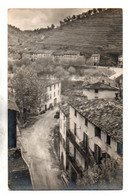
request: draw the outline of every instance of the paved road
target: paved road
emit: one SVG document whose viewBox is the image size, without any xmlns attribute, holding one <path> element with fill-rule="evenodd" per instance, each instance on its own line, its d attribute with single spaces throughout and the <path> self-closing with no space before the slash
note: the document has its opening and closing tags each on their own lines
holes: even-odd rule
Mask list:
<svg viewBox="0 0 128 196">
<path fill-rule="evenodd" d="M 57 122 L 57 120 L 53 118 L 55 111 L 47 111 L 47 113 L 40 116 L 38 121 L 31 128 L 27 129 L 22 132 L 21 141 L 23 149 L 23 156 L 28 165 L 29 165 L 31 177 L 32 179 L 33 189 L 37 190 L 46 189 L 44 190 L 62 189 L 62 183 L 60 179 L 59 180 L 60 175 L 60 171 L 58 163 L 54 153 L 53 146 L 53 141 L 52 136 L 51 129 Z"/>
</svg>

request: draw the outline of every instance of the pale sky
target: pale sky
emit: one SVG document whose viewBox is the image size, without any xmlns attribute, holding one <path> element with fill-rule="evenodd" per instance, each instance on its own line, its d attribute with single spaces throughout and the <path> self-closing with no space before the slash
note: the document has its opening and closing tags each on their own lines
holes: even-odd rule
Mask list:
<svg viewBox="0 0 128 196">
<path fill-rule="evenodd" d="M 59 21 L 64 19 L 65 17 L 75 15 L 83 13 L 81 12 L 85 12 L 90 9 L 88 8 L 76 8 L 63 9 L 65 8 L 59 9 L 27 9 L 29 8 L 24 9 L 20 9 L 14 8 L 16 9 L 8 9 L 8 24 L 10 24 L 19 28 L 22 30 L 31 30 L 39 28 L 44 28 L 53 24 L 56 26 L 59 25 Z"/>
</svg>

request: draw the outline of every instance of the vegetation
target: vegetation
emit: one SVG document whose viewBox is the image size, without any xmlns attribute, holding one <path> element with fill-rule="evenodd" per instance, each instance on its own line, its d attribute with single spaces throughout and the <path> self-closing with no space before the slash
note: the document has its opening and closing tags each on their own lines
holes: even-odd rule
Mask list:
<svg viewBox="0 0 128 196">
<path fill-rule="evenodd" d="M 12 81 L 15 92 L 15 96 L 16 102 L 19 108 L 20 112 L 21 119 L 22 123 L 25 123 L 27 119 L 30 115 L 35 114 L 40 110 L 41 104 L 42 103 L 46 103 L 44 102 L 48 99 L 47 98 L 45 87 L 45 84 L 40 84 L 40 83 L 33 71 L 26 71 L 24 67 L 17 72 L 13 78 L 13 81 Z"/>
<path fill-rule="evenodd" d="M 84 174 L 83 178 L 78 180 L 78 185 L 81 186 L 91 187 L 90 186 L 93 188 L 93 186 L 96 187 L 96 186 L 100 188 L 103 187 L 119 189 L 123 188 L 122 187 L 122 174 L 123 174 L 122 170 L 122 165 L 116 162 L 117 161 L 111 158 L 106 158 L 108 159 L 103 159 L 99 165 L 95 164 L 91 167 L 89 165 L 89 167 L 84 173 Z"/>
</svg>

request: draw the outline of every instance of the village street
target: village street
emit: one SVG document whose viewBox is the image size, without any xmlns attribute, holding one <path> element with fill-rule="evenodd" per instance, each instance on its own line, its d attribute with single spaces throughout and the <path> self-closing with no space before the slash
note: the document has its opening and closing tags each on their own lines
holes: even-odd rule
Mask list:
<svg viewBox="0 0 128 196">
<path fill-rule="evenodd" d="M 24 129 L 21 135 L 22 155 L 29 167 L 32 182 L 34 191 L 35 190 L 39 190 L 43 189 L 47 190 L 56 189 L 62 189 L 62 183 L 60 177 L 60 172 L 59 165 L 54 152 L 53 145 L 53 140 L 51 130 L 57 122 L 58 120 L 54 118 L 54 115 L 57 109 L 56 109 L 51 111 L 51 110 L 46 112 L 46 113 L 39 116 L 39 120 L 30 128 L 26 129 Z"/>
</svg>

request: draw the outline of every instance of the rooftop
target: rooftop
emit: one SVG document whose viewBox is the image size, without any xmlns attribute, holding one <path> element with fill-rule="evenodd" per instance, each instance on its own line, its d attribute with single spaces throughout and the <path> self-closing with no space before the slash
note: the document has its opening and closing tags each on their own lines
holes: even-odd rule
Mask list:
<svg viewBox="0 0 128 196">
<path fill-rule="evenodd" d="M 60 109 L 65 115 L 66 116 L 68 117 L 69 115 L 69 105 L 67 104 L 63 104 L 65 105 L 60 105 Z"/>
<path fill-rule="evenodd" d="M 80 55 L 80 52 L 76 51 L 57 51 L 52 53 L 54 54 L 52 55 Z"/>
<path fill-rule="evenodd" d="M 84 88 L 87 89 L 92 89 L 105 90 L 115 91 L 119 90 L 115 87 L 113 87 L 108 84 L 102 83 L 103 82 L 98 82 L 96 83 L 84 85 Z"/>
<path fill-rule="evenodd" d="M 40 83 L 41 82 L 44 82 L 47 87 L 61 82 L 60 80 L 54 79 L 48 80 L 50 79 L 43 78 L 39 78 Z"/>
<path fill-rule="evenodd" d="M 92 123 L 96 126 L 98 127 L 104 132 L 111 136 L 115 141 L 120 142 L 122 143 L 123 139 L 123 111 L 122 100 L 108 99 L 102 99 L 84 100 L 86 101 L 81 100 L 81 101 L 76 99 L 71 101 L 70 105 L 78 111 L 82 116 L 86 118 Z"/>
<path fill-rule="evenodd" d="M 17 105 L 15 101 L 13 100 L 8 99 L 8 109 L 11 110 L 18 111 L 19 112 L 18 106 Z"/>
</svg>

